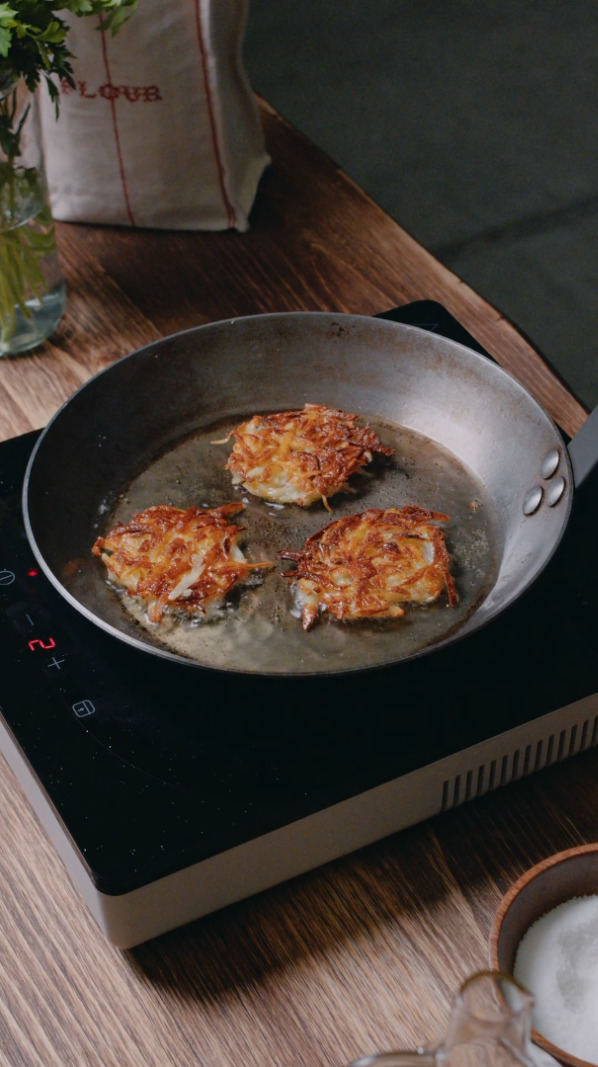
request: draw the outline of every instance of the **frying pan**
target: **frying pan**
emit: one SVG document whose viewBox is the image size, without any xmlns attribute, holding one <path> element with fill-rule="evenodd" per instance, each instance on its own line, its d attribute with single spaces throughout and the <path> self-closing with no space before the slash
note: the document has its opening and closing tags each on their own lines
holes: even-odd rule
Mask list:
<svg viewBox="0 0 598 1067">
<path fill-rule="evenodd" d="M 46 576 L 77 611 L 118 640 L 154 655 L 203 668 L 264 675 L 316 675 L 355 671 L 419 657 L 475 632 L 517 600 L 548 564 L 568 524 L 575 484 L 569 451 L 553 422 L 523 386 L 487 357 L 442 336 L 382 318 L 315 312 L 254 315 L 197 327 L 145 346 L 91 378 L 58 412 L 38 439 L 26 472 L 23 497 L 26 530 L 33 551 Z M 443 595 L 434 605 L 408 608 L 403 619 L 342 623 L 324 615 L 307 634 L 301 629 L 290 580 L 283 577 L 278 551 L 301 548 L 306 538 L 335 518 L 373 507 L 398 507 L 412 503 L 448 514 L 445 531 L 460 602 L 451 608 Z M 104 564 L 90 553 L 96 537 L 143 508 L 159 503 L 214 506 L 241 498 L 246 503 L 242 517 L 248 559 L 274 561 L 259 585 L 242 589 L 219 619 L 197 624 L 170 618 L 158 626 L 148 623 L 141 607 L 108 584 Z M 351 479 L 351 490 L 331 498 L 332 516 L 323 505 L 274 507 L 233 486 L 224 468 L 231 444 L 213 444 L 253 413 L 302 408 L 307 401 L 355 412 L 394 450 L 391 458 L 374 463 L 368 473 Z"/>
</svg>

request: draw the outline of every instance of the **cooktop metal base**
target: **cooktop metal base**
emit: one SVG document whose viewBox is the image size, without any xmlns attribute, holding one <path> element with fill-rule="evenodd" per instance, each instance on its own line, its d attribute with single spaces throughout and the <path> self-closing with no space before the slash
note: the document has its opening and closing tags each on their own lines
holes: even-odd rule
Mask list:
<svg viewBox="0 0 598 1067">
<path fill-rule="evenodd" d="M 592 696 L 491 739 L 295 821 L 118 895 L 100 891 L 83 857 L 53 809 L 49 799 L 6 727 L 0 722 L 0 739 L 2 750 L 78 890 L 107 940 L 125 950 L 356 850 L 529 773 L 595 745 L 598 731 L 598 697 Z"/>
</svg>

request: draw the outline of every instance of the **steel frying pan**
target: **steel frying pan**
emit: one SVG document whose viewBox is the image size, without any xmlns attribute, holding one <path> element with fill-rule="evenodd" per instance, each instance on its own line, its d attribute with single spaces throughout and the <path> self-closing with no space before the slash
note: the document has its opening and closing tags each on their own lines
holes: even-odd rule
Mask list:
<svg viewBox="0 0 598 1067">
<path fill-rule="evenodd" d="M 270 675 L 318 675 L 360 670 L 413 658 L 468 636 L 506 609 L 530 586 L 554 554 L 568 523 L 574 488 L 569 451 L 553 422 L 530 394 L 507 372 L 469 348 L 423 329 L 376 318 L 315 312 L 258 315 L 206 325 L 157 341 L 127 356 L 91 379 L 62 407 L 39 438 L 26 471 L 23 496 L 26 529 L 34 554 L 51 582 L 74 608 L 114 637 L 149 653 L 203 668 Z M 221 620 L 193 625 L 172 619 L 157 626 L 147 623 L 143 611 L 108 585 L 102 563 L 90 553 L 96 537 L 138 510 L 157 503 L 212 506 L 243 498 L 248 558 L 276 560 L 279 549 L 295 549 L 332 518 L 321 503 L 306 509 L 273 507 L 233 487 L 224 466 L 230 446 L 213 444 L 252 413 L 300 408 L 309 400 L 358 413 L 394 451 L 392 458 L 353 480 L 352 491 L 332 498 L 333 518 L 368 508 L 416 504 L 449 514 L 446 535 L 459 595 L 459 605 L 450 608 L 443 598 L 431 607 L 409 609 L 402 620 L 342 624 L 324 616 L 309 633 L 302 631 L 283 564 L 266 571 L 262 585 L 242 591 Z"/>
</svg>

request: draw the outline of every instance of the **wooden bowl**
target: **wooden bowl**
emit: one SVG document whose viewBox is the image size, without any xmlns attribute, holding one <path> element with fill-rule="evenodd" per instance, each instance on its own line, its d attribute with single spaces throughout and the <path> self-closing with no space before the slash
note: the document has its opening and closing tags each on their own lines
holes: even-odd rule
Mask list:
<svg viewBox="0 0 598 1067">
<path fill-rule="evenodd" d="M 518 879 L 504 896 L 495 916 L 490 935 L 489 950 L 491 967 L 509 974 L 513 974 L 517 950 L 523 937 L 531 925 L 550 910 L 575 897 L 598 894 L 598 842 L 572 848 L 551 856 L 534 866 Z M 532 1029 L 532 1040 L 561 1063 L 571 1067 L 596 1067 L 586 1061 L 578 1058 L 555 1045 L 536 1030 Z"/>
</svg>

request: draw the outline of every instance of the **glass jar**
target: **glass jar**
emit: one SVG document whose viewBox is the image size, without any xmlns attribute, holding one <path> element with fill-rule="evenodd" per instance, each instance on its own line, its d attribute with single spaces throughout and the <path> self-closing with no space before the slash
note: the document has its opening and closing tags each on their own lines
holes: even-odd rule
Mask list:
<svg viewBox="0 0 598 1067">
<path fill-rule="evenodd" d="M 65 311 L 66 289 L 56 250 L 55 228 L 48 197 L 37 96 L 28 91 L 23 82 L 0 85 L 0 357 L 26 352 L 45 341 L 54 331 Z"/>
</svg>

